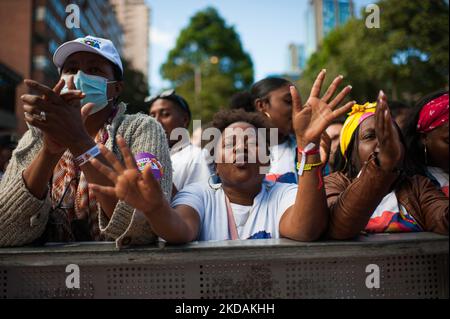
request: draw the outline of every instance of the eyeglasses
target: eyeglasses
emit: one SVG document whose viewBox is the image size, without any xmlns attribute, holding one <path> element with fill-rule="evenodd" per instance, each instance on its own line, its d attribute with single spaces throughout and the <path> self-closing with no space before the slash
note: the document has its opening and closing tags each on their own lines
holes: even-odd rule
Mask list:
<svg viewBox="0 0 450 319">
<path fill-rule="evenodd" d="M 151 105 L 159 99 L 166 99 L 174 101 L 184 110 L 189 113 L 189 117 L 191 114 L 190 109 L 186 102 L 185 103 L 184 99 L 177 95 L 175 90 L 171 89 L 163 92 L 157 95 L 148 97 L 145 99 L 145 103 L 147 103 Z"/>
</svg>

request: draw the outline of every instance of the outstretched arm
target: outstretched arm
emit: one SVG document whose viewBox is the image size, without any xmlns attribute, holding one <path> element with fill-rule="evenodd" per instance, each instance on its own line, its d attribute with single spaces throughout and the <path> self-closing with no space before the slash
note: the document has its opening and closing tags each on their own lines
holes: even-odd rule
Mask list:
<svg viewBox="0 0 450 319">
<path fill-rule="evenodd" d="M 313 241 L 318 239 L 325 233 L 329 219 L 329 213 L 322 178 L 322 167 L 327 163 L 322 163 L 320 153 L 321 137 L 332 121 L 349 111 L 356 102 L 347 103 L 343 108 L 337 108 L 351 91 L 351 87 L 346 87 L 332 100 L 343 79 L 342 75 L 336 78 L 331 85 L 325 95 L 321 98 L 320 93 L 327 72 L 323 70 L 318 76 L 312 89 L 311 94 L 306 104 L 302 106 L 299 94 L 295 87 L 291 87 L 291 92 L 293 99 L 293 121 L 299 149 L 299 179 L 297 195 L 295 204 L 284 213 L 280 226 L 281 236 L 300 241 Z"/>
<path fill-rule="evenodd" d="M 175 244 L 181 244 L 190 242 L 196 239 L 199 231 L 200 223 L 199 216 L 195 210 L 188 206 L 180 206 L 173 210 L 166 199 L 159 183 L 155 178 L 152 172 L 152 168 L 150 164 L 147 165 L 142 173 L 137 169 L 136 163 L 130 150 L 122 137 L 118 137 L 117 141 L 124 159 L 125 167 L 117 160 L 113 153 L 104 147 L 100 146 L 101 151 L 103 155 L 110 164 L 111 168 L 107 166 L 95 159 L 91 159 L 92 166 L 96 168 L 98 172 L 104 175 L 113 183 L 113 187 L 102 186 L 94 184 L 89 185 L 95 192 L 109 196 L 114 196 L 140 211 L 144 214 L 154 233 L 168 242 Z"/>
</svg>

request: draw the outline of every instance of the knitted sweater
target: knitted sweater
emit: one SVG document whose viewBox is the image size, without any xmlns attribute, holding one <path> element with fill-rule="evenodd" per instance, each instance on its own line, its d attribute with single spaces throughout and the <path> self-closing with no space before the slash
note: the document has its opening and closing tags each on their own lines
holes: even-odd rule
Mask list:
<svg viewBox="0 0 450 319">
<path fill-rule="evenodd" d="M 42 134 L 37 128 L 30 127 L 19 143 L 4 175 L 0 182 L 0 247 L 20 246 L 32 243 L 40 237 L 46 229 L 52 204 L 50 194 L 43 200 L 39 200 L 30 193 L 25 184 L 22 176 L 42 147 L 43 143 Z M 131 115 L 125 115 L 126 106 L 122 103 L 119 107 L 119 112 L 112 124 L 107 126 L 109 137 L 105 145 L 109 149 L 123 162 L 119 149 L 115 142 L 115 136 L 120 135 L 125 139 L 133 154 L 147 152 L 155 155 L 164 167 L 164 175 L 161 181 L 161 188 L 169 201 L 172 191 L 172 170 L 169 149 L 164 131 L 160 124 L 150 117 L 143 114 Z M 119 200 L 111 219 L 107 218 L 99 206 L 99 221 L 100 231 L 108 238 L 113 238 L 118 248 L 130 245 L 141 245 L 151 243 L 157 239 L 143 215 L 130 206 Z"/>
</svg>

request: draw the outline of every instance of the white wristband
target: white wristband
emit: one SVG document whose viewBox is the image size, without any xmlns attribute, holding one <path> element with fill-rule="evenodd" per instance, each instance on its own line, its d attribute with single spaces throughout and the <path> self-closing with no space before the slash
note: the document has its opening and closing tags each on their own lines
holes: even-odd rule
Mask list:
<svg viewBox="0 0 450 319">
<path fill-rule="evenodd" d="M 86 152 L 75 159 L 75 164 L 80 167 L 86 164 L 92 158 L 94 158 L 101 154 L 99 147 L 96 144 L 95 146 Z"/>
<path fill-rule="evenodd" d="M 299 176 L 303 176 L 307 158 L 307 153 L 313 150 L 317 146 L 313 143 L 309 143 L 306 147 L 301 153 L 302 154 L 302 158 L 300 163 L 300 167 L 298 173 Z"/>
</svg>

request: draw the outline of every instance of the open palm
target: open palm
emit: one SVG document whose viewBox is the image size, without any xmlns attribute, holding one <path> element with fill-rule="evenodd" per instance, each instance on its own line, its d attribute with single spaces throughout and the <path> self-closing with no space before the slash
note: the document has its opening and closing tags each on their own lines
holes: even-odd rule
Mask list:
<svg viewBox="0 0 450 319">
<path fill-rule="evenodd" d="M 114 187 L 107 187 L 93 184 L 89 184 L 93 191 L 106 195 L 113 196 L 125 202 L 131 206 L 143 212 L 152 210 L 158 208 L 164 201 L 164 196 L 160 185 L 153 175 L 151 165 L 147 165 L 143 173 L 139 171 L 133 156 L 125 141 L 122 137 L 118 137 L 117 141 L 124 159 L 125 168 L 119 161 L 112 152 L 101 145 L 99 147 L 103 155 L 108 161 L 112 167 L 112 169 L 95 159 L 91 160 L 92 165 L 100 172 L 110 179 L 114 183 Z"/>
<path fill-rule="evenodd" d="M 342 76 L 337 77 L 330 86 L 324 96 L 320 98 L 320 94 L 326 74 L 324 69 L 318 76 L 314 84 L 309 98 L 304 106 L 301 104 L 301 100 L 298 92 L 295 87 L 291 87 L 291 93 L 293 100 L 293 125 L 299 146 L 303 148 L 310 143 L 318 145 L 322 135 L 330 124 L 336 119 L 349 112 L 356 102 L 350 102 L 338 109 L 338 107 L 352 90 L 349 85 L 345 88 L 331 101 L 343 79 Z"/>
</svg>

